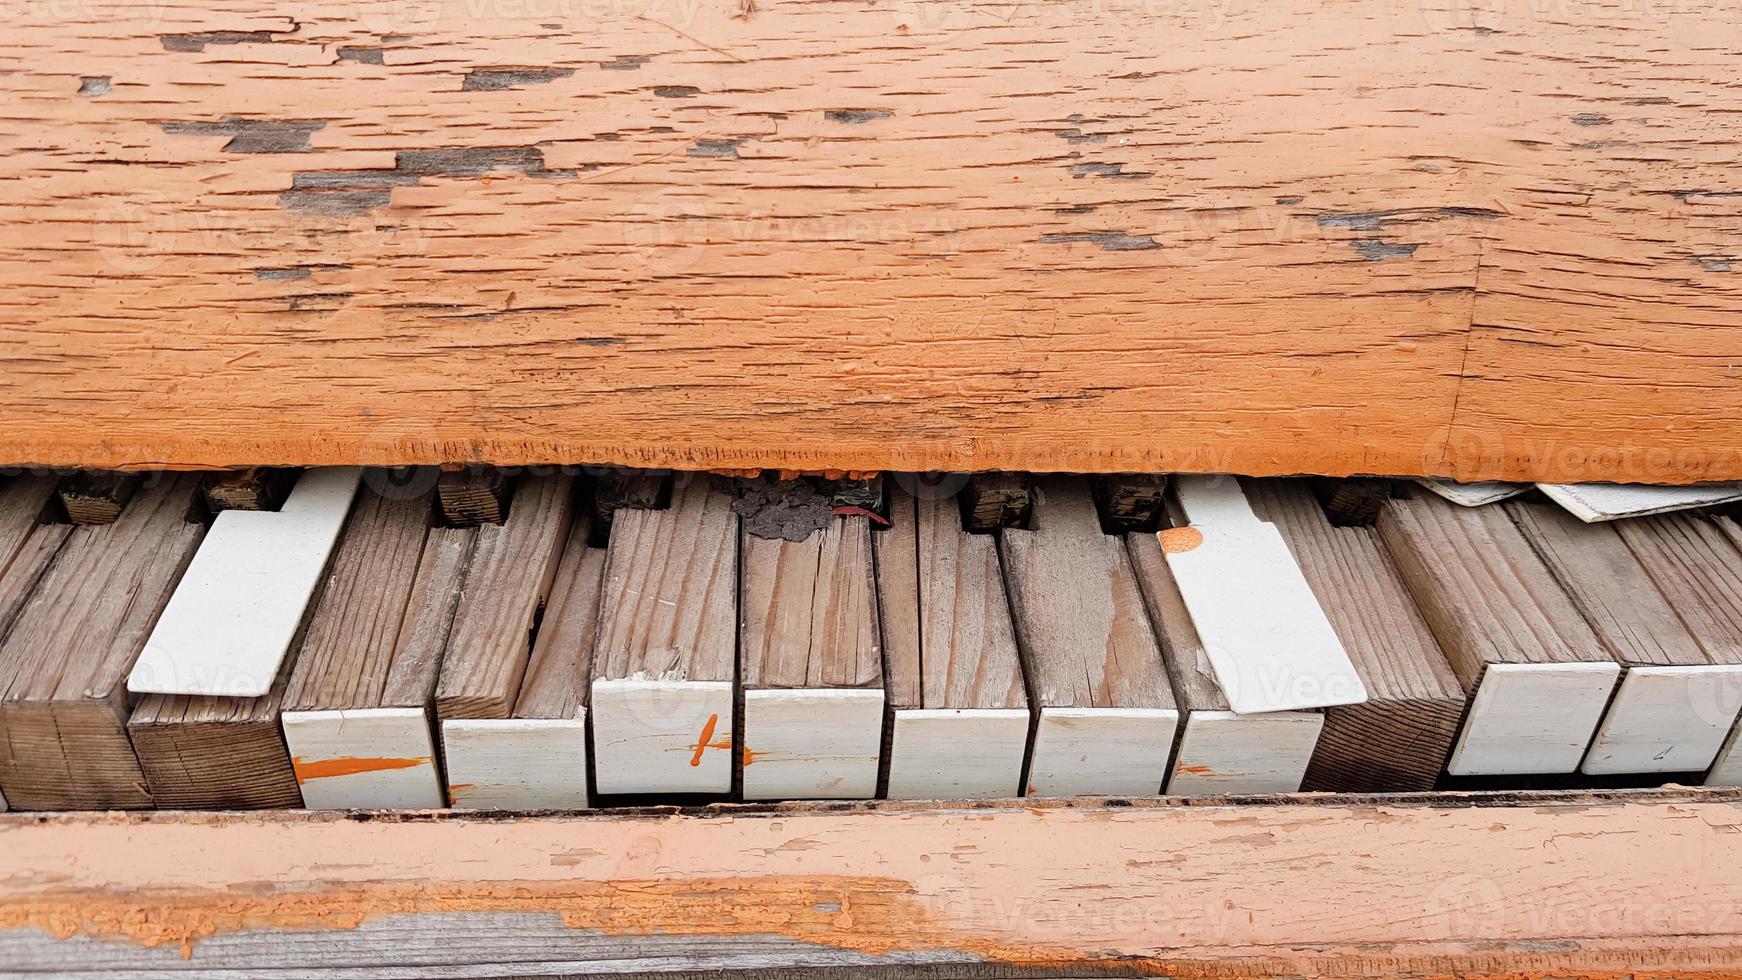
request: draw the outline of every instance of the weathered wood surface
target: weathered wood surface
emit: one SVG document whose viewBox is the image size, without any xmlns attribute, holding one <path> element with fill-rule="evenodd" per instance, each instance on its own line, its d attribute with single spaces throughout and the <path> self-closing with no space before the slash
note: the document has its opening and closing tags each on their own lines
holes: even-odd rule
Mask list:
<svg viewBox="0 0 1742 980">
<path fill-rule="evenodd" d="M 1138 800 L 1122 802 L 742 807 L 511 819 L 425 815 L 356 819 L 340 814 L 3 816 L 0 829 L 0 961 L 31 976 L 124 976 L 149 980 L 565 975 L 593 973 L 702 975 L 704 971 L 840 968 L 839 977 L 1259 976 L 1733 976 L 1742 969 L 1742 808 L 1736 791 L 1267 798 L 1245 807 Z"/>
<path fill-rule="evenodd" d="M 1693 3 L 1273 3 L 765 3 L 464 4 L 439 1 L 97 4 L 86 17 L 28 2 L 9 21 L 0 161 L 0 419 L 0 461 L 99 466 L 583 461 L 685 467 L 1388 473 L 1545 480 L 1742 478 L 1733 325 L 1742 309 L 1742 234 L 1733 220 L 1742 120 L 1728 108 L 1742 21 Z"/>
</svg>

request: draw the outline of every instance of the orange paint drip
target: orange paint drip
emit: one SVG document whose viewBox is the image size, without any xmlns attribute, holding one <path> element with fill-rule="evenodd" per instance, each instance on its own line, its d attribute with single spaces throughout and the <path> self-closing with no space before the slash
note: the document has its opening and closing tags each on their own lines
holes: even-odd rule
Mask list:
<svg viewBox="0 0 1742 980">
<path fill-rule="evenodd" d="M 713 713 L 705 724 L 695 745 L 690 763 L 691 767 L 699 767 L 705 750 L 707 749 L 716 729 L 718 721 L 718 713 Z"/>
<path fill-rule="evenodd" d="M 748 767 L 754 763 L 756 753 L 747 746 L 743 746 L 740 751 L 742 765 Z"/>
<path fill-rule="evenodd" d="M 429 760 L 422 758 L 389 758 L 347 757 L 318 760 L 306 760 L 300 757 L 292 759 L 295 776 L 300 786 L 309 780 L 364 773 L 412 768 L 426 764 Z"/>
<path fill-rule="evenodd" d="M 1190 552 L 1202 545 L 1204 538 L 1202 532 L 1194 527 L 1188 526 L 1161 530 L 1156 535 L 1164 553 L 1173 554 Z"/>
</svg>

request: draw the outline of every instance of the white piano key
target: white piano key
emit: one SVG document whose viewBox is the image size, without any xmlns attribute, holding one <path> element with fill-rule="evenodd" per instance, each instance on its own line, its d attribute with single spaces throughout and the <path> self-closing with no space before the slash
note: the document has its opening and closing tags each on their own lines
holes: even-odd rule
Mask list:
<svg viewBox="0 0 1742 980">
<path fill-rule="evenodd" d="M 445 802 L 429 719 L 424 708 L 398 707 L 283 712 L 282 725 L 306 809 L 425 809 L 442 807 Z"/>
<path fill-rule="evenodd" d="M 617 679 L 597 678 L 592 685 L 595 785 L 599 794 L 652 793 L 726 793 L 731 787 L 734 757 L 733 736 L 734 683 L 727 681 L 690 681 L 637 678 Z"/>
<path fill-rule="evenodd" d="M 1190 526 L 1162 531 L 1159 536 L 1168 563 L 1230 708 L 1239 714 L 1292 710 L 1365 702 L 1366 689 L 1277 527 L 1255 517 L 1234 477 L 1182 476 L 1174 480 L 1175 499 Z"/>
<path fill-rule="evenodd" d="M 1580 769 L 1591 775 L 1628 773 L 1705 771 L 1712 764 L 1731 731 L 1742 706 L 1742 666 L 1732 665 L 1631 667 L 1626 673 Z"/>
<path fill-rule="evenodd" d="M 1590 523 L 1704 507 L 1742 500 L 1742 482 L 1688 486 L 1661 486 L 1603 483 L 1567 484 L 1537 484 L 1546 495 L 1582 521 Z"/>
<path fill-rule="evenodd" d="M 254 697 L 265 695 L 271 688 L 325 568 L 356 491 L 361 471 L 357 467 L 306 470 L 279 512 L 224 511 L 217 516 L 158 621 L 128 680 L 128 689 L 135 693 Z"/>
<path fill-rule="evenodd" d="M 1155 708 L 1079 708 L 1044 706 L 1040 709 L 1025 794 L 1044 797 L 1065 797 L 1081 795 L 1153 795 L 1159 793 L 1167 772 L 1179 717 L 1178 710 Z"/>
<path fill-rule="evenodd" d="M 577 810 L 590 806 L 587 788 L 588 759 L 585 715 L 572 719 L 449 719 L 442 726 L 450 805 L 457 809 L 495 809 L 522 810 L 550 809 Z"/>
<path fill-rule="evenodd" d="M 1248 715 L 1219 711 L 1194 711 L 1188 716 L 1175 764 L 1164 791 L 1172 795 L 1253 794 L 1295 792 L 1299 789 L 1324 725 L 1324 714 L 1316 711 L 1290 711 Z"/>
<path fill-rule="evenodd" d="M 749 800 L 810 799 L 867 799 L 875 796 L 884 716 L 883 690 L 835 689 L 745 690 L 744 695 L 744 745 L 741 750 L 743 798 Z"/>
<path fill-rule="evenodd" d="M 1489 664 L 1485 670 L 1447 768 L 1452 775 L 1502 775 L 1568 773 L 1577 770 L 1607 706 L 1622 667 L 1616 663 L 1586 662 L 1543 664 Z"/>
<path fill-rule="evenodd" d="M 1021 795 L 1022 768 L 1030 726 L 1030 712 L 1025 709 L 942 709 L 901 709 L 894 712 L 887 792 L 888 799 L 933 800 L 1007 798 Z"/>
<path fill-rule="evenodd" d="M 1500 502 L 1525 493 L 1531 488 L 1531 484 L 1484 481 L 1465 483 L 1436 478 L 1417 478 L 1415 482 L 1453 503 L 1466 507 L 1477 507 Z"/>
</svg>

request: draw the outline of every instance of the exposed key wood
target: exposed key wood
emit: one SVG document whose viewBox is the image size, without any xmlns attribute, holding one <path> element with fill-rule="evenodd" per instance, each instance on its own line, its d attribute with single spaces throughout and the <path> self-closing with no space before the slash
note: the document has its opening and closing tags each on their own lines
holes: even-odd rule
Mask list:
<svg viewBox="0 0 1742 980">
<path fill-rule="evenodd" d="M 123 681 L 145 644 L 151 628 L 204 533 L 203 525 L 188 522 L 199 480 L 191 476 L 171 476 L 139 492 L 114 523 L 73 529 L 45 528 L 44 533 L 65 539 L 0 646 L 0 784 L 12 806 L 33 809 L 143 808 L 153 802 L 126 730 L 128 699 Z"/>
<path fill-rule="evenodd" d="M 1737 699 L 1742 696 L 1742 679 L 1733 670 L 1742 663 L 1742 553 L 1725 533 L 1725 526 L 1734 526 L 1730 519 L 1690 514 L 1668 514 L 1616 522 L 1612 525 L 1715 668 L 1722 669 L 1721 683 L 1697 682 L 1692 678 L 1670 688 L 1677 696 L 1670 701 L 1683 707 L 1685 719 L 1709 727 L 1727 728 L 1729 732 L 1705 780 L 1712 785 L 1742 785 L 1742 753 L 1737 752 Z"/>
<path fill-rule="evenodd" d="M 1713 762 L 1742 706 L 1742 664 L 1713 664 L 1678 614 L 1613 527 L 1583 522 L 1553 503 L 1510 501 L 1505 507 L 1625 672 L 1580 770 L 1592 774 L 1703 771 Z"/>
<path fill-rule="evenodd" d="M 725 794 L 732 786 L 737 576 L 737 523 L 728 495 L 712 490 L 707 479 L 695 479 L 676 489 L 666 510 L 618 510 L 611 533 L 593 674 L 592 705 L 596 786 L 600 794 L 662 792 Z"/>
<path fill-rule="evenodd" d="M 517 492 L 507 520 L 501 525 L 482 525 L 475 530 L 476 544 L 466 573 L 465 588 L 455 612 L 435 697 L 439 719 L 507 719 L 518 699 L 530 655 L 530 635 L 553 582 L 572 521 L 572 479 L 566 475 L 528 478 Z"/>
<path fill-rule="evenodd" d="M 428 493 L 409 497 L 364 491 L 342 536 L 318 602 L 314 606 L 285 694 L 282 724 L 305 806 L 317 809 L 357 807 L 436 807 L 444 801 L 428 709 L 473 536 L 465 531 L 429 528 L 432 506 Z"/>
<path fill-rule="evenodd" d="M 297 481 L 300 472 L 293 468 L 257 466 L 216 474 L 207 478 L 202 487 L 203 496 L 209 510 L 216 513 L 228 510 L 275 511 L 281 508 Z"/>
<path fill-rule="evenodd" d="M 575 516 L 564 547 L 512 716 L 504 719 L 453 719 L 443 725 L 451 805 L 468 809 L 577 809 L 589 806 L 590 755 L 587 736 L 587 716 L 606 550 L 589 546 L 593 515 L 582 511 Z"/>
<path fill-rule="evenodd" d="M 1104 530 L 1113 533 L 1140 531 L 1154 532 L 1160 528 L 1165 516 L 1166 476 L 1159 474 L 1109 474 L 1091 477 L 1091 485 Z"/>
<path fill-rule="evenodd" d="M 1464 508 L 1433 495 L 1412 492 L 1409 499 L 1388 500 L 1377 526 L 1401 576 L 1472 702 L 1447 767 L 1452 775 L 1567 773 L 1578 768 L 1615 687 L 1621 669 L 1504 509 L 1490 507 Z"/>
<path fill-rule="evenodd" d="M 232 698 L 153 694 L 140 698 L 126 726 L 155 808 L 161 809 L 231 810 L 299 807 L 303 800 L 281 725 L 281 706 L 288 670 L 268 695 L 256 698 Z"/>
<path fill-rule="evenodd" d="M 1365 526 L 1334 526 L 1300 480 L 1242 480 L 1256 514 L 1277 526 L 1347 651 L 1369 695 L 1366 703 L 1325 708 L 1324 728 L 1300 788 L 1309 791 L 1368 792 L 1424 791 L 1432 789 L 1450 754 L 1466 705 L 1465 693 L 1373 529 Z"/>
<path fill-rule="evenodd" d="M 742 793 L 745 799 L 870 798 L 877 788 L 885 708 L 882 654 L 874 583 L 870 520 L 864 517 L 839 517 L 799 542 L 741 532 L 740 655 Z"/>
<path fill-rule="evenodd" d="M 141 486 L 142 474 L 107 471 L 82 470 L 65 478 L 58 491 L 60 500 L 68 520 L 75 525 L 98 525 L 112 523 Z"/>
<path fill-rule="evenodd" d="M 954 500 L 930 494 L 916 499 L 903 489 L 891 492 L 890 529 L 873 534 L 887 669 L 890 722 L 885 795 L 894 799 L 957 799 L 1020 796 L 1022 769 L 1031 720 L 1014 628 L 994 537 L 964 532 Z"/>
<path fill-rule="evenodd" d="M 1300 788 L 1324 725 L 1324 713 L 1316 710 L 1235 714 L 1230 708 L 1164 556 L 1156 533 L 1134 533 L 1125 538 L 1182 715 L 1178 751 L 1164 788 L 1171 795 L 1292 792 Z"/>
<path fill-rule="evenodd" d="M 40 519 L 53 501 L 59 481 L 54 476 L 19 474 L 0 483 L 0 638 L 5 634 L 71 530 L 70 524 L 43 523 Z"/>
<path fill-rule="evenodd" d="M 1045 477 L 1038 481 L 1028 530 L 1008 528 L 1001 532 L 1000 549 L 1019 643 L 1038 716 L 1026 784 L 1030 795 L 1156 793 L 1166 778 L 1179 714 L 1132 566 L 1120 539 L 1102 533 L 1086 479 L 1078 477 Z"/>
</svg>

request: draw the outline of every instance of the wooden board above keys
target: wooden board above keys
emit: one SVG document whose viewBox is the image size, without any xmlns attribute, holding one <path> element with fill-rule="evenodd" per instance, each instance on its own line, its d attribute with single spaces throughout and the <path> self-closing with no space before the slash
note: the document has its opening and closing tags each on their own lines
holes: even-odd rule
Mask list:
<svg viewBox="0 0 1742 980">
<path fill-rule="evenodd" d="M 1000 546 L 1018 638 L 1038 719 L 1026 782 L 1030 795 L 1068 795 L 1090 793 L 1155 793 L 1165 780 L 1178 722 L 1178 709 L 1136 579 L 1121 539 L 1103 533 L 1086 479 L 1079 477 L 1041 477 L 1027 529 L 1007 528 L 1000 532 Z"/>
</svg>

